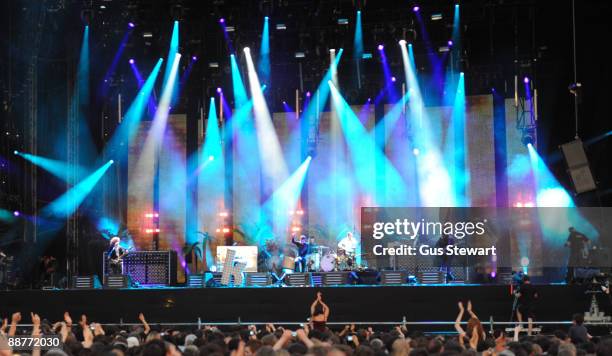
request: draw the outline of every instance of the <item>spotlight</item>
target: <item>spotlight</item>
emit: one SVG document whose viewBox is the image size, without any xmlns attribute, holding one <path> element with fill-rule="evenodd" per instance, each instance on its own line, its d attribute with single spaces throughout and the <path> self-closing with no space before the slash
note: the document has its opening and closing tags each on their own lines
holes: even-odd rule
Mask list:
<svg viewBox="0 0 612 356">
<path fill-rule="evenodd" d="M 311 95 L 310 91 L 307 91 L 306 96 L 308 97 L 312 96 Z"/>
<path fill-rule="evenodd" d="M 16 210 L 16 211 L 13 212 L 13 214 L 15 217 L 19 217 L 20 216 L 20 212 Z"/>
<path fill-rule="evenodd" d="M 129 59 L 129 63 L 132 64 L 134 64 L 135 60 L 134 62 L 134 59 Z"/>
<path fill-rule="evenodd" d="M 328 51 L 331 53 L 335 53 L 335 49 L 332 48 Z"/>
<path fill-rule="evenodd" d="M 529 266 L 530 262 L 529 258 L 527 257 L 522 257 L 520 261 L 522 267 L 526 267 Z"/>
<path fill-rule="evenodd" d="M 282 101 L 283 104 L 286 104 L 286 101 Z"/>
<path fill-rule="evenodd" d="M 197 56 L 193 55 L 195 56 L 192 56 L 192 60 L 195 61 L 197 61 Z"/>
<path fill-rule="evenodd" d="M 528 77 L 524 77 L 523 81 L 524 81 L 525 84 L 528 84 L 530 80 Z"/>
<path fill-rule="evenodd" d="M 243 51 L 246 52 L 244 53 L 250 52 L 250 48 L 248 47 L 244 47 Z"/>
<path fill-rule="evenodd" d="M 303 52 L 295 52 L 294 57 L 297 58 L 305 58 L 305 53 Z"/>
<path fill-rule="evenodd" d="M 210 62 L 209 64 L 209 68 L 219 68 L 219 63 L 217 62 Z"/>
<path fill-rule="evenodd" d="M 265 21 L 268 21 L 269 19 L 268 15 L 267 17 L 266 15 L 264 18 Z"/>
<path fill-rule="evenodd" d="M 371 102 L 371 98 L 368 98 L 367 101 L 370 102 Z"/>
<path fill-rule="evenodd" d="M 19 151 L 15 150 L 13 151 L 14 155 L 18 155 L 19 153 Z"/>
<path fill-rule="evenodd" d="M 391 76 L 391 81 L 394 82 L 396 82 L 396 78 L 394 75 L 392 78 Z"/>
<path fill-rule="evenodd" d="M 412 10 L 414 11 L 412 12 L 417 12 L 421 9 L 420 8 L 418 5 L 414 5 L 416 6 L 413 6 Z"/>
<path fill-rule="evenodd" d="M 434 21 L 438 21 L 443 19 L 443 17 L 442 13 L 435 13 L 431 15 L 431 20 Z"/>
<path fill-rule="evenodd" d="M 110 164 L 114 164 L 114 160 L 111 159 L 109 162 Z"/>
<path fill-rule="evenodd" d="M 418 156 L 420 154 L 420 150 L 417 148 L 413 148 L 413 155 Z"/>
<path fill-rule="evenodd" d="M 129 28 L 134 28 L 135 26 L 136 25 L 132 22 L 129 22 L 128 25 Z"/>
<path fill-rule="evenodd" d="M 447 44 L 449 45 L 447 46 L 452 46 L 453 45 L 453 41 L 452 40 L 448 40 Z"/>
<path fill-rule="evenodd" d="M 227 31 L 225 32 L 233 32 L 235 31 L 235 27 L 233 26 L 226 26 L 225 30 Z"/>
<path fill-rule="evenodd" d="M 399 41 L 399 45 L 401 46 L 405 46 L 406 44 L 406 40 L 402 39 Z"/>
<path fill-rule="evenodd" d="M 209 161 L 213 161 L 214 160 L 214 156 L 212 155 L 211 154 L 208 158 Z"/>
<path fill-rule="evenodd" d="M 384 49 L 384 45 L 383 44 L 379 44 L 377 48 L 378 48 L 379 51 L 382 51 Z"/>
<path fill-rule="evenodd" d="M 220 18 L 219 21 L 219 23 L 224 24 L 222 23 L 226 23 L 225 22 L 224 18 Z"/>
<path fill-rule="evenodd" d="M 220 93 L 218 94 L 222 93 L 222 88 L 221 87 L 217 87 L 216 91 L 218 92 L 216 93 Z"/>
</svg>

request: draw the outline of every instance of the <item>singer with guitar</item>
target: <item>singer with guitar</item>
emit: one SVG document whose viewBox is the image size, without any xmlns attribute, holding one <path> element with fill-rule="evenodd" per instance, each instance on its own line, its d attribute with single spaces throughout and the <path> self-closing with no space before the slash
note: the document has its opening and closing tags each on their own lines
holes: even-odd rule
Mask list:
<svg viewBox="0 0 612 356">
<path fill-rule="evenodd" d="M 122 267 L 122 262 L 123 258 L 127 255 L 129 251 L 125 249 L 120 246 L 120 237 L 116 236 L 110 239 L 110 246 L 107 252 L 106 256 L 108 263 L 110 274 L 123 274 Z"/>
</svg>

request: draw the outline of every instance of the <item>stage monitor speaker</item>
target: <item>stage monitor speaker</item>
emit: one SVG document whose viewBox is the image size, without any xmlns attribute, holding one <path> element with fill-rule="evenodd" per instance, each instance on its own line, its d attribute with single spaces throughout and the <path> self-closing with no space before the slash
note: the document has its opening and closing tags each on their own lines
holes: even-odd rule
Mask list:
<svg viewBox="0 0 612 356">
<path fill-rule="evenodd" d="M 597 188 L 594 178 L 592 174 L 582 141 L 579 139 L 566 143 L 560 146 L 567 165 L 569 175 L 575 190 L 577 194 L 594 190 Z"/>
<path fill-rule="evenodd" d="M 246 276 L 246 285 L 249 286 L 267 286 L 271 284 L 272 284 L 272 278 L 269 272 L 245 272 Z"/>
<path fill-rule="evenodd" d="M 310 286 L 311 284 L 311 277 L 310 273 L 290 273 L 285 276 L 285 282 L 287 285 L 294 286 Z"/>
<path fill-rule="evenodd" d="M 386 285 L 397 285 L 406 283 L 407 273 L 408 272 L 404 271 L 398 270 L 400 271 L 382 271 L 381 274 L 381 284 Z"/>
<path fill-rule="evenodd" d="M 421 284 L 440 284 L 444 283 L 445 277 L 443 272 L 439 271 L 439 268 L 435 267 L 423 267 L 419 269 L 418 275 L 418 279 Z"/>
<path fill-rule="evenodd" d="M 89 276 L 74 276 L 72 280 L 72 289 L 100 289 L 101 285 L 100 281 L 97 275 L 91 275 Z"/>
<path fill-rule="evenodd" d="M 323 285 L 327 286 L 344 285 L 348 283 L 348 280 L 349 272 L 324 272 L 323 274 L 322 272 L 323 278 Z"/>
<path fill-rule="evenodd" d="M 190 288 L 203 288 L 205 284 L 204 279 L 204 275 L 200 274 L 192 274 L 187 277 L 187 286 Z"/>
<path fill-rule="evenodd" d="M 131 286 L 130 279 L 130 277 L 126 275 L 108 275 L 105 279 L 104 287 L 107 288 L 112 289 L 116 289 L 127 288 Z"/>
</svg>

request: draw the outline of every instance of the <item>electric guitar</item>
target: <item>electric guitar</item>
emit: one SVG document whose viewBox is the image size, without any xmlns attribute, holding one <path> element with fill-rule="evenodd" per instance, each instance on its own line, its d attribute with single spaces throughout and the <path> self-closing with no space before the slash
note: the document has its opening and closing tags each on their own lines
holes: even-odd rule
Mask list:
<svg viewBox="0 0 612 356">
<path fill-rule="evenodd" d="M 122 261 L 125 256 L 129 254 L 129 253 L 132 249 L 132 247 L 128 248 L 123 250 L 125 251 L 118 256 L 114 258 L 110 258 L 109 260 L 109 264 L 113 265 L 117 265 L 121 264 Z"/>
</svg>

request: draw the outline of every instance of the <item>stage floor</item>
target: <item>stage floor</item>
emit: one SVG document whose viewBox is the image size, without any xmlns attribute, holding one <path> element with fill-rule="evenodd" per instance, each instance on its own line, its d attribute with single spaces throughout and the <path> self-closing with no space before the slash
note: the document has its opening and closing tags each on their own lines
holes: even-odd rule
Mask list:
<svg viewBox="0 0 612 356">
<path fill-rule="evenodd" d="M 0 292 L 0 316 L 5 317 L 18 310 L 25 316 L 32 311 L 51 321 L 60 320 L 64 311 L 68 311 L 74 315 L 86 314 L 92 321 L 107 323 L 130 323 L 137 322 L 138 313 L 143 312 L 151 323 L 174 323 L 197 322 L 199 317 L 203 322 L 269 322 L 276 321 L 295 322 L 304 321 L 309 315 L 309 308 L 317 291 L 322 291 L 324 299 L 331 309 L 330 322 L 362 321 L 367 322 L 400 322 L 404 318 L 408 321 L 453 321 L 457 314 L 457 300 L 472 300 L 476 312 L 482 320 L 509 321 L 513 300 L 508 285 L 407 285 L 403 286 L 379 286 L 315 287 L 275 287 L 173 288 L 106 289 L 82 290 L 25 290 Z M 555 285 L 537 285 L 540 298 L 536 308 L 536 320 L 545 321 L 571 320 L 572 313 L 588 311 L 590 300 L 583 286 Z M 603 307 L 610 316 L 609 305 Z"/>
</svg>

